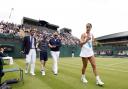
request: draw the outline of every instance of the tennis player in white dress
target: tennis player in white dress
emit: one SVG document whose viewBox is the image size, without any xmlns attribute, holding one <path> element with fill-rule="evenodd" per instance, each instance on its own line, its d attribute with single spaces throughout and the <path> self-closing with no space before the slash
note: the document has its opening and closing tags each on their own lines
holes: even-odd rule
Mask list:
<svg viewBox="0 0 128 89">
<path fill-rule="evenodd" d="M 103 85 L 104 84 L 101 80 L 98 74 L 96 66 L 96 62 L 93 49 L 93 45 L 94 39 L 93 34 L 90 33 L 92 27 L 91 23 L 87 23 L 86 26 L 86 32 L 81 35 L 80 43 L 81 45 L 81 49 L 80 56 L 82 59 L 83 66 L 82 69 L 82 75 L 81 80 L 83 83 L 87 83 L 88 82 L 85 76 L 87 65 L 89 60 L 89 62 L 90 62 L 93 69 L 93 73 L 95 74 L 96 78 L 96 84 L 99 85 Z"/>
</svg>

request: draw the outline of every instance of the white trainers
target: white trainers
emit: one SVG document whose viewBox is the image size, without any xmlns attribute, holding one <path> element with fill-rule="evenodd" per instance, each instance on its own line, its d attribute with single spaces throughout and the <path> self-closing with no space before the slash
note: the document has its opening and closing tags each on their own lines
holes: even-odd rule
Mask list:
<svg viewBox="0 0 128 89">
<path fill-rule="evenodd" d="M 33 73 L 29 73 L 33 76 L 35 76 L 37 74 Z"/>
<path fill-rule="evenodd" d="M 29 73 L 27 72 L 29 71 L 25 70 L 25 74 Z"/>
<path fill-rule="evenodd" d="M 105 84 L 100 80 L 102 79 L 98 79 L 97 81 L 96 79 L 96 84 L 101 86 Z"/>
<path fill-rule="evenodd" d="M 52 71 L 54 75 L 58 75 L 58 72 L 56 72 Z"/>
<path fill-rule="evenodd" d="M 45 71 L 41 71 L 42 75 L 45 76 L 45 74 L 46 76 Z"/>
<path fill-rule="evenodd" d="M 81 81 L 84 83 L 88 83 L 87 79 L 85 78 L 81 78 Z"/>
</svg>

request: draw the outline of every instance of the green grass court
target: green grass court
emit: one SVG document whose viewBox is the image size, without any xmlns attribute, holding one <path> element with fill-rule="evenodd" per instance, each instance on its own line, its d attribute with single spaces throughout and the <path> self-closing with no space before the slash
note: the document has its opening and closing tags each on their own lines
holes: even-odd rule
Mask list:
<svg viewBox="0 0 128 89">
<path fill-rule="evenodd" d="M 79 57 L 77 58 L 61 58 L 59 62 L 59 73 L 57 76 L 53 75 L 51 68 L 52 66 L 52 61 L 50 57 L 47 64 L 46 75 L 47 76 L 42 76 L 40 72 L 40 64 L 39 60 L 37 60 L 36 65 L 36 76 L 32 76 L 29 74 L 25 75 L 24 73 L 24 85 L 22 82 L 12 85 L 12 88 L 15 89 L 128 89 L 128 59 L 126 58 L 96 58 L 97 60 L 97 67 L 99 71 L 101 78 L 105 84 L 103 87 L 100 87 L 95 84 L 95 78 L 92 71 L 90 64 L 88 66 L 86 74 L 88 82 L 87 86 L 80 81 L 81 73 L 81 69 L 82 63 L 80 58 Z M 24 69 L 25 63 L 24 65 L 25 61 L 22 59 L 17 59 L 19 60 L 15 60 L 15 64 L 11 66 L 10 65 L 3 67 L 6 68 L 13 68 L 17 66 L 16 64 L 18 64 L 18 66 Z M 18 77 L 18 73 L 14 72 L 15 73 L 6 73 L 2 80 L 3 81 L 10 78 L 16 78 Z"/>
</svg>

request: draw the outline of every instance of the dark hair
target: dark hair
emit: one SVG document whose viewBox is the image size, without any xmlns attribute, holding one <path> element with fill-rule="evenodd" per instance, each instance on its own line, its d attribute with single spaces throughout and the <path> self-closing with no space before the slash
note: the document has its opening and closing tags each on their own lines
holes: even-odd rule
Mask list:
<svg viewBox="0 0 128 89">
<path fill-rule="evenodd" d="M 30 28 L 30 32 L 35 31 L 36 28 Z"/>
<path fill-rule="evenodd" d="M 91 23 L 87 23 L 86 26 L 89 25 L 92 29 L 92 24 Z"/>
</svg>

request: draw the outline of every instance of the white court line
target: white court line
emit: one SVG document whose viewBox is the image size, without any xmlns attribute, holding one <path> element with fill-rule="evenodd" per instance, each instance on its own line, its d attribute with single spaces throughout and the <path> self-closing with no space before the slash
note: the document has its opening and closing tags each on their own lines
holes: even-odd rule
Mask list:
<svg viewBox="0 0 128 89">
<path fill-rule="evenodd" d="M 128 73 L 128 71 L 120 70 L 115 69 L 111 68 L 103 68 L 99 67 L 99 68 L 108 70 L 112 70 L 113 72 L 113 70 L 119 72 L 123 72 Z"/>
<path fill-rule="evenodd" d="M 112 66 L 100 64 L 96 64 L 99 66 L 97 67 L 101 66 L 113 68 L 117 68 L 121 69 L 126 70 L 126 67 L 124 67 Z"/>
<path fill-rule="evenodd" d="M 107 69 L 108 70 L 112 70 L 120 72 L 125 72 L 126 73 L 127 72 L 128 74 L 128 71 L 120 70 L 119 69 L 107 68 L 99 67 L 98 65 L 98 68 Z M 67 64 L 77 66 L 82 66 L 80 64 L 76 64 L 66 63 Z M 102 66 L 106 67 L 110 67 L 112 66 L 105 65 L 107 66 L 103 65 Z M 89 68 L 91 68 L 90 65 Z M 61 61 L 61 63 L 62 63 L 62 62 Z M 115 64 L 115 63 L 114 62 L 114 64 Z"/>
<path fill-rule="evenodd" d="M 109 67 L 114 66 L 120 64 L 128 63 L 128 61 L 124 62 L 116 63 L 106 65 L 104 64 L 96 63 L 96 65 L 101 65 L 102 66 Z M 68 64 L 70 63 L 65 63 Z M 62 61 L 61 63 L 63 63 Z M 77 65 L 79 65 L 78 63 Z M 73 63 L 73 65 L 74 65 L 74 64 Z M 123 67 L 122 66 L 122 68 L 123 68 Z"/>
<path fill-rule="evenodd" d="M 120 70 L 119 69 L 113 69 L 113 68 L 103 68 L 103 67 L 97 67 L 101 69 L 106 69 L 106 70 L 116 71 L 116 72 L 124 72 L 124 73 L 128 73 L 128 71 Z M 70 64 L 68 63 L 69 65 L 74 65 L 76 67 L 76 66 L 80 66 L 79 64 Z M 65 64 L 62 64 L 62 65 L 65 65 Z M 89 66 L 89 68 L 92 68 Z M 67 64 L 67 63 L 66 63 Z"/>
<path fill-rule="evenodd" d="M 128 71 L 120 70 L 118 69 L 118 70 L 117 69 L 113 69 L 113 68 L 103 68 L 103 67 L 97 67 L 102 69 L 106 69 L 106 70 L 113 70 L 113 71 L 117 71 L 117 72 L 125 72 L 125 73 L 128 73 Z M 71 64 L 71 63 L 65 63 L 71 65 L 81 66 L 80 64 Z M 15 62 L 15 64 L 24 70 L 26 70 Z M 112 66 L 106 65 L 107 67 L 111 67 Z M 124 63 L 124 62 L 121 62 L 120 64 Z M 89 68 L 92 68 L 89 66 Z M 105 66 L 104 64 L 103 66 Z M 114 65 L 115 65 L 115 62 Z M 61 62 L 62 63 L 62 62 Z M 126 62 L 125 62 L 126 63 Z M 117 64 L 117 63 L 116 63 Z M 119 64 L 119 63 L 118 63 Z"/>
<path fill-rule="evenodd" d="M 114 66 L 120 64 L 128 63 L 128 61 L 123 62 L 110 64 L 107 66 Z"/>
</svg>

